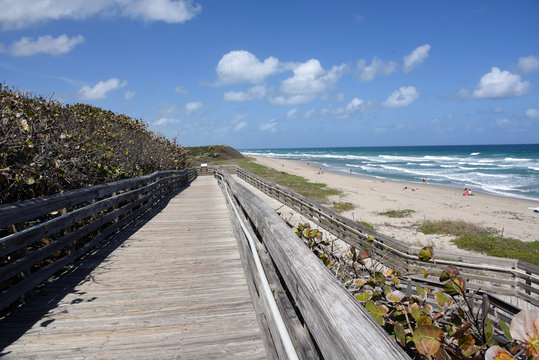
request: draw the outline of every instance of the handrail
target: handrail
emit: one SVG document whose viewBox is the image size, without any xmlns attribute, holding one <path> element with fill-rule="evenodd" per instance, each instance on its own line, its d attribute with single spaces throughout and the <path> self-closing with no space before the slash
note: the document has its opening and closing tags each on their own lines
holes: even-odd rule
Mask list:
<svg viewBox="0 0 539 360">
<path fill-rule="evenodd" d="M 222 182 L 226 182 L 234 197 L 260 236 L 283 280 L 289 293 L 300 312 L 305 324 L 315 341 L 324 358 L 341 359 L 409 359 L 409 357 L 385 331 L 355 299 L 333 275 L 303 243 L 282 220 L 271 207 L 240 184 L 224 170 L 216 169 L 216 177 Z"/>
<path fill-rule="evenodd" d="M 251 253 L 256 265 L 256 269 L 261 280 L 261 284 L 264 291 L 264 295 L 269 305 L 271 314 L 275 322 L 276 322 L 279 335 L 284 347 L 288 359 L 294 360 L 298 359 L 298 357 L 289 334 L 287 330 L 274 298 L 267 278 L 255 246 L 254 240 L 240 216 L 238 211 L 231 198 L 228 190 L 228 186 L 225 185 L 224 189 L 228 200 L 241 227 L 244 234 L 247 238 L 251 249 Z"/>
<path fill-rule="evenodd" d="M 196 172 L 193 168 L 184 170 L 156 172 L 147 176 L 98 185 L 40 198 L 0 206 L 0 231 L 9 234 L 0 238 L 0 258 L 4 260 L 0 270 L 0 311 L 4 309 L 43 282 L 66 265 L 70 264 L 95 246 L 131 223 L 134 219 L 163 201 L 196 178 Z"/>
<path fill-rule="evenodd" d="M 374 244 L 374 254 L 380 261 L 405 273 L 417 272 L 425 263 L 420 262 L 417 257 L 419 247 L 407 245 L 343 217 L 333 211 L 290 190 L 261 178 L 239 167 L 236 170 L 237 176 L 265 193 L 301 213 L 352 246 L 360 247 L 373 246 L 366 240 L 370 237 Z M 436 269 L 438 273 L 433 273 L 429 280 L 437 281 L 437 277 L 443 270 L 442 266 L 451 265 L 458 266 L 470 289 L 479 289 L 490 294 L 506 295 L 523 301 L 518 305 L 527 306 L 539 306 L 539 267 L 519 260 L 478 255 L 453 254 L 453 253 L 435 250 L 437 260 L 428 264 Z M 508 306 L 507 310 L 515 307 Z"/>
</svg>

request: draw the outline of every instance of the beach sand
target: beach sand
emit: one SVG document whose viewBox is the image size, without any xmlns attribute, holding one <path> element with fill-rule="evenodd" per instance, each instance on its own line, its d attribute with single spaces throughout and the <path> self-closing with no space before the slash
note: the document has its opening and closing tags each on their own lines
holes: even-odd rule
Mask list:
<svg viewBox="0 0 539 360">
<path fill-rule="evenodd" d="M 528 208 L 539 206 L 538 202 L 476 192 L 471 196 L 462 196 L 463 189 L 459 189 L 428 184 L 383 180 L 324 171 L 319 174 L 320 167 L 316 164 L 290 160 L 277 159 L 262 157 L 253 157 L 259 164 L 292 174 L 301 176 L 312 182 L 326 183 L 329 187 L 343 191 L 343 195 L 329 197 L 332 202 L 351 202 L 356 209 L 340 213 L 345 217 L 352 218 L 352 211 L 355 220 L 364 221 L 374 226 L 377 231 L 403 242 L 420 246 L 430 245 L 437 249 L 462 251 L 449 241 L 454 237 L 435 235 L 426 235 L 417 231 L 417 226 L 423 219 L 434 220 L 462 220 L 486 227 L 491 227 L 503 232 L 504 236 L 526 241 L 539 241 L 539 215 Z M 409 218 L 391 218 L 377 214 L 381 211 L 411 209 L 415 211 Z"/>
</svg>

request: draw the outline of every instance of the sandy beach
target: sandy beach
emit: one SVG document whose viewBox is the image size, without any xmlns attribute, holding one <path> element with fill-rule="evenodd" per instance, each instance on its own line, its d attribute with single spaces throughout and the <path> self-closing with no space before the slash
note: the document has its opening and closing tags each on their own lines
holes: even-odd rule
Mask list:
<svg viewBox="0 0 539 360">
<path fill-rule="evenodd" d="M 384 180 L 321 171 L 317 164 L 262 157 L 254 157 L 257 163 L 289 173 L 301 176 L 311 181 L 324 183 L 331 187 L 342 191 L 342 195 L 331 197 L 332 202 L 349 202 L 356 206 L 353 210 L 342 212 L 342 216 L 368 222 L 378 231 L 401 241 L 416 245 L 430 245 L 438 249 L 462 251 L 450 242 L 452 237 L 433 235 L 425 235 L 416 230 L 417 226 L 423 219 L 434 220 L 462 220 L 486 227 L 491 227 L 503 232 L 504 236 L 526 241 L 539 240 L 539 215 L 528 208 L 539 206 L 538 202 L 476 192 L 471 196 L 462 196 L 464 190 L 427 184 Z M 408 218 L 391 218 L 377 214 L 389 210 L 402 210 L 409 209 L 416 211 Z"/>
</svg>

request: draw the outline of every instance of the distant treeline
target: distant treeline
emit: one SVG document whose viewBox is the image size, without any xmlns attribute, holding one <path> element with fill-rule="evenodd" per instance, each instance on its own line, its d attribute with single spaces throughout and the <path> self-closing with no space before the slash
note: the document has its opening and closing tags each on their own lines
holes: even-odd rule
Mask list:
<svg viewBox="0 0 539 360">
<path fill-rule="evenodd" d="M 150 131 L 142 121 L 85 104 L 64 105 L 43 97 L 20 93 L 0 83 L 0 204 L 9 203 L 102 183 L 149 174 L 159 170 L 181 169 L 185 168 L 185 150 L 177 144 L 176 137 L 171 141 Z"/>
</svg>

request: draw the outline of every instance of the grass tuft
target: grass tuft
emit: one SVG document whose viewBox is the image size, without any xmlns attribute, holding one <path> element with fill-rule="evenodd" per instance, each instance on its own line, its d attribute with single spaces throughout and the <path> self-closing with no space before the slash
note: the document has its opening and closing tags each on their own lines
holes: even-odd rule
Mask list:
<svg viewBox="0 0 539 360">
<path fill-rule="evenodd" d="M 339 202 L 337 203 L 333 203 L 332 207 L 333 207 L 334 210 L 340 212 L 347 211 L 355 209 L 355 207 L 352 203 L 348 202 Z"/>
<path fill-rule="evenodd" d="M 390 210 L 383 212 L 378 213 L 378 215 L 387 216 L 391 218 L 403 218 L 412 216 L 410 215 L 416 212 L 414 211 L 416 210 L 409 209 L 405 209 L 401 210 Z"/>
<path fill-rule="evenodd" d="M 376 230 L 373 225 L 370 224 L 364 221 L 361 221 L 357 220 L 356 222 L 359 224 L 364 226 L 373 230 Z"/>
<path fill-rule="evenodd" d="M 419 231 L 428 234 L 437 234 L 458 236 L 452 242 L 456 244 L 459 248 L 479 252 L 491 256 L 519 259 L 535 265 L 539 265 L 539 241 L 530 242 L 526 242 L 516 239 L 503 237 L 497 230 L 490 228 L 486 228 L 470 223 L 463 221 L 456 221 L 446 220 L 432 221 L 428 220 L 421 224 Z"/>
</svg>

